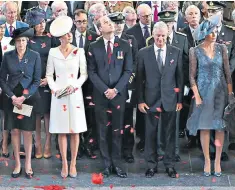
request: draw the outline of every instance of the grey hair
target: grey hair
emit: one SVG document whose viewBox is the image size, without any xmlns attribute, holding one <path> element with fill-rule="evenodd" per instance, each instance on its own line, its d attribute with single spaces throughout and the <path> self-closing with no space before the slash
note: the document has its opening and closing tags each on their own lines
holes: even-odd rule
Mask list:
<svg viewBox="0 0 235 190">
<path fill-rule="evenodd" d="M 5 1 L 7 2 L 3 3 L 1 10 L 3 13 L 6 13 L 7 9 L 7 5 L 11 3 L 13 3 L 17 8 L 18 11 L 18 6 L 16 2 L 12 1 Z"/>
<path fill-rule="evenodd" d="M 67 4 L 63 1 L 54 1 L 51 5 L 52 12 L 55 13 L 57 8 L 59 5 L 63 5 L 66 9 L 68 9 Z"/>
<path fill-rule="evenodd" d="M 235 17 L 235 8 L 232 12 L 232 18 L 234 21 Z"/>
<path fill-rule="evenodd" d="M 106 9 L 106 8 L 103 3 L 95 3 L 97 4 L 93 4 L 90 8 L 88 12 L 89 16 L 91 14 L 93 14 L 102 9 Z"/>
<path fill-rule="evenodd" d="M 187 16 L 189 12 L 189 10 L 194 8 L 195 9 L 198 11 L 200 17 L 200 11 L 198 7 L 194 5 L 191 5 L 187 7 L 185 11 L 185 16 Z"/>
<path fill-rule="evenodd" d="M 136 13 L 134 8 L 130 6 L 127 6 L 123 9 L 123 13 L 125 17 L 128 16 L 129 13 Z"/>
<path fill-rule="evenodd" d="M 141 15 L 140 14 L 142 8 L 150 9 L 151 10 L 150 6 L 146 4 L 140 4 L 137 8 L 137 15 Z"/>
<path fill-rule="evenodd" d="M 167 23 L 162 22 L 164 21 L 160 21 L 156 23 L 155 24 L 153 28 L 153 34 L 157 33 L 156 32 L 156 30 L 160 29 L 164 29 L 165 28 L 168 32 L 168 28 L 166 24 Z"/>
<path fill-rule="evenodd" d="M 167 10 L 167 8 L 168 8 L 170 3 L 175 2 L 177 2 L 179 5 L 179 2 L 177 1 L 162 1 L 162 10 Z"/>
</svg>

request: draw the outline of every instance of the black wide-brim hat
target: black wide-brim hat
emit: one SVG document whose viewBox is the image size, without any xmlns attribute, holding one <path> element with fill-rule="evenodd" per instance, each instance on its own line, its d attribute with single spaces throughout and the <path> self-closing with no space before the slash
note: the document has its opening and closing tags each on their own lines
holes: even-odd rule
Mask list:
<svg viewBox="0 0 235 190">
<path fill-rule="evenodd" d="M 16 29 L 13 31 L 12 40 L 10 41 L 10 45 L 15 45 L 15 39 L 19 38 L 20 37 L 26 37 L 30 38 L 34 36 L 34 29 L 32 28 L 27 27 L 24 27 Z"/>
</svg>

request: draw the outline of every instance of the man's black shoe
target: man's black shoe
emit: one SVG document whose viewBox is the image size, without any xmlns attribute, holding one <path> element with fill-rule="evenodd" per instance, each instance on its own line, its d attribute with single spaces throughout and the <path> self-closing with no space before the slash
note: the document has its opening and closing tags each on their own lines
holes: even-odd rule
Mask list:
<svg viewBox="0 0 235 190">
<path fill-rule="evenodd" d="M 147 170 L 145 174 L 146 178 L 151 178 L 155 175 L 154 174 L 158 172 L 157 167 L 150 169 Z"/>
<path fill-rule="evenodd" d="M 109 177 L 111 175 L 112 171 L 112 166 L 108 167 L 106 167 L 102 173 L 103 176 L 105 177 Z"/>
<path fill-rule="evenodd" d="M 114 174 L 116 174 L 118 177 L 123 178 L 127 178 L 127 176 L 126 172 L 125 172 L 119 167 L 113 167 L 113 170 L 112 170 Z"/>
<path fill-rule="evenodd" d="M 166 173 L 167 173 L 169 177 L 174 178 L 178 178 L 179 176 L 175 169 L 173 168 L 166 168 Z"/>
<path fill-rule="evenodd" d="M 133 157 L 132 153 L 128 153 L 130 154 L 124 154 L 124 156 L 123 156 L 126 162 L 129 163 L 134 163 L 134 155 Z"/>
</svg>

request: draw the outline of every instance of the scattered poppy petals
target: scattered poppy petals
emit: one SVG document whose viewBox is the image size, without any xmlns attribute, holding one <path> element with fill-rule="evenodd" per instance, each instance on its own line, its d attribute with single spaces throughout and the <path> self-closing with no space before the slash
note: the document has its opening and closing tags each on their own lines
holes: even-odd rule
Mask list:
<svg viewBox="0 0 235 190">
<path fill-rule="evenodd" d="M 216 178 L 214 176 L 212 179 L 213 184 L 214 183 L 216 182 Z"/>
<path fill-rule="evenodd" d="M 22 115 L 18 115 L 17 118 L 18 119 L 20 120 L 24 118 L 24 116 Z"/>
<path fill-rule="evenodd" d="M 105 111 L 108 113 L 112 113 L 112 111 L 110 110 Z"/>
<path fill-rule="evenodd" d="M 65 108 L 62 110 L 67 111 L 67 109 Z"/>
<path fill-rule="evenodd" d="M 29 90 L 28 89 L 24 89 L 23 92 L 24 95 L 28 95 L 29 94 Z"/>
<path fill-rule="evenodd" d="M 47 33 L 47 36 L 50 38 L 53 36 L 49 33 Z"/>
<path fill-rule="evenodd" d="M 89 54 L 87 55 L 92 56 L 92 53 L 90 52 L 87 53 Z"/>
<path fill-rule="evenodd" d="M 130 186 L 133 188 L 136 187 L 134 184 Z"/>
<path fill-rule="evenodd" d="M 93 143 L 93 141 L 95 140 L 91 139 L 90 138 L 89 143 Z"/>
<path fill-rule="evenodd" d="M 159 112 L 162 112 L 162 109 L 161 108 L 157 108 L 155 109 Z"/>
<path fill-rule="evenodd" d="M 34 44 L 36 43 L 36 42 L 32 40 L 29 41 Z"/>
<path fill-rule="evenodd" d="M 9 162 L 5 161 L 5 166 L 8 167 L 8 163 Z"/>
<path fill-rule="evenodd" d="M 77 89 L 79 88 L 75 88 L 75 91 L 79 90 Z"/>
<path fill-rule="evenodd" d="M 108 122 L 106 126 L 109 126 L 111 123 L 112 122 Z"/>
<path fill-rule="evenodd" d="M 90 106 L 94 106 L 95 104 L 92 102 L 89 103 Z"/>
<path fill-rule="evenodd" d="M 216 147 L 221 147 L 222 146 L 219 140 L 217 138 L 214 143 Z"/>
<path fill-rule="evenodd" d="M 60 154 L 56 154 L 56 158 L 60 159 L 61 155 L 60 157 Z"/>
<path fill-rule="evenodd" d="M 92 39 L 92 35 L 89 35 L 88 38 L 89 41 L 93 40 Z"/>
<path fill-rule="evenodd" d="M 101 173 L 97 174 L 98 173 L 93 173 L 92 176 L 92 183 L 95 184 L 103 184 L 103 175 Z"/>
<path fill-rule="evenodd" d="M 120 109 L 120 105 L 119 106 L 118 104 L 117 109 Z"/>
<path fill-rule="evenodd" d="M 177 93 L 181 92 L 180 91 L 180 89 L 178 88 L 174 88 L 174 91 Z"/>
<path fill-rule="evenodd" d="M 158 119 L 159 119 L 159 116 L 156 115 L 155 118 Z"/>
<path fill-rule="evenodd" d="M 113 187 L 113 184 L 110 184 L 110 189 L 114 188 Z"/>
<path fill-rule="evenodd" d="M 129 125 L 125 125 L 125 129 L 129 128 L 131 126 Z"/>
<path fill-rule="evenodd" d="M 41 44 L 41 48 L 45 48 L 46 47 L 46 43 L 45 42 Z"/>
<path fill-rule="evenodd" d="M 95 159 L 98 157 L 95 155 L 90 158 Z"/>
<path fill-rule="evenodd" d="M 73 52 L 74 55 L 76 55 L 78 51 L 78 49 L 75 49 Z"/>
<path fill-rule="evenodd" d="M 87 96 L 86 99 L 92 99 L 92 97 L 91 96 Z"/>
<path fill-rule="evenodd" d="M 134 133 L 134 128 L 131 128 L 130 132 L 133 133 Z"/>
<path fill-rule="evenodd" d="M 121 130 L 120 132 L 121 136 L 123 134 L 123 130 Z"/>
<path fill-rule="evenodd" d="M 179 178 L 180 177 L 178 173 L 176 174 L 176 178 Z"/>
<path fill-rule="evenodd" d="M 120 129 L 115 129 L 114 132 L 116 132 Z"/>
</svg>

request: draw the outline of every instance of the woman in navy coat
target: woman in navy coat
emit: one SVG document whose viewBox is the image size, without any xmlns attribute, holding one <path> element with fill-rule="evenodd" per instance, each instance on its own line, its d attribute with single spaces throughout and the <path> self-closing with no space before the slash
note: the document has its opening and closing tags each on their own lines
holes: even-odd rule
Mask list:
<svg viewBox="0 0 235 190">
<path fill-rule="evenodd" d="M 24 140 L 25 157 L 25 175 L 29 180 L 33 175 L 31 164 L 32 142 L 32 132 L 35 131 L 35 123 L 36 119 L 35 112 L 35 106 L 36 101 L 39 97 L 38 88 L 40 84 L 41 74 L 41 62 L 40 55 L 36 52 L 28 48 L 27 47 L 28 38 L 34 36 L 34 30 L 27 27 L 14 30 L 12 38 L 13 38 L 10 44 L 15 46 L 16 49 L 8 52 L 4 54 L 2 65 L 0 72 L 0 86 L 3 90 L 4 100 L 3 107 L 5 114 L 5 129 L 11 130 L 12 138 L 12 143 L 15 159 L 15 167 L 13 172 L 11 175 L 14 179 L 20 176 L 22 172 L 20 158 L 20 135 L 22 131 Z M 33 108 L 30 116 L 21 115 L 17 113 L 13 112 L 14 107 L 22 110 L 22 104 L 33 106 Z"/>
</svg>

